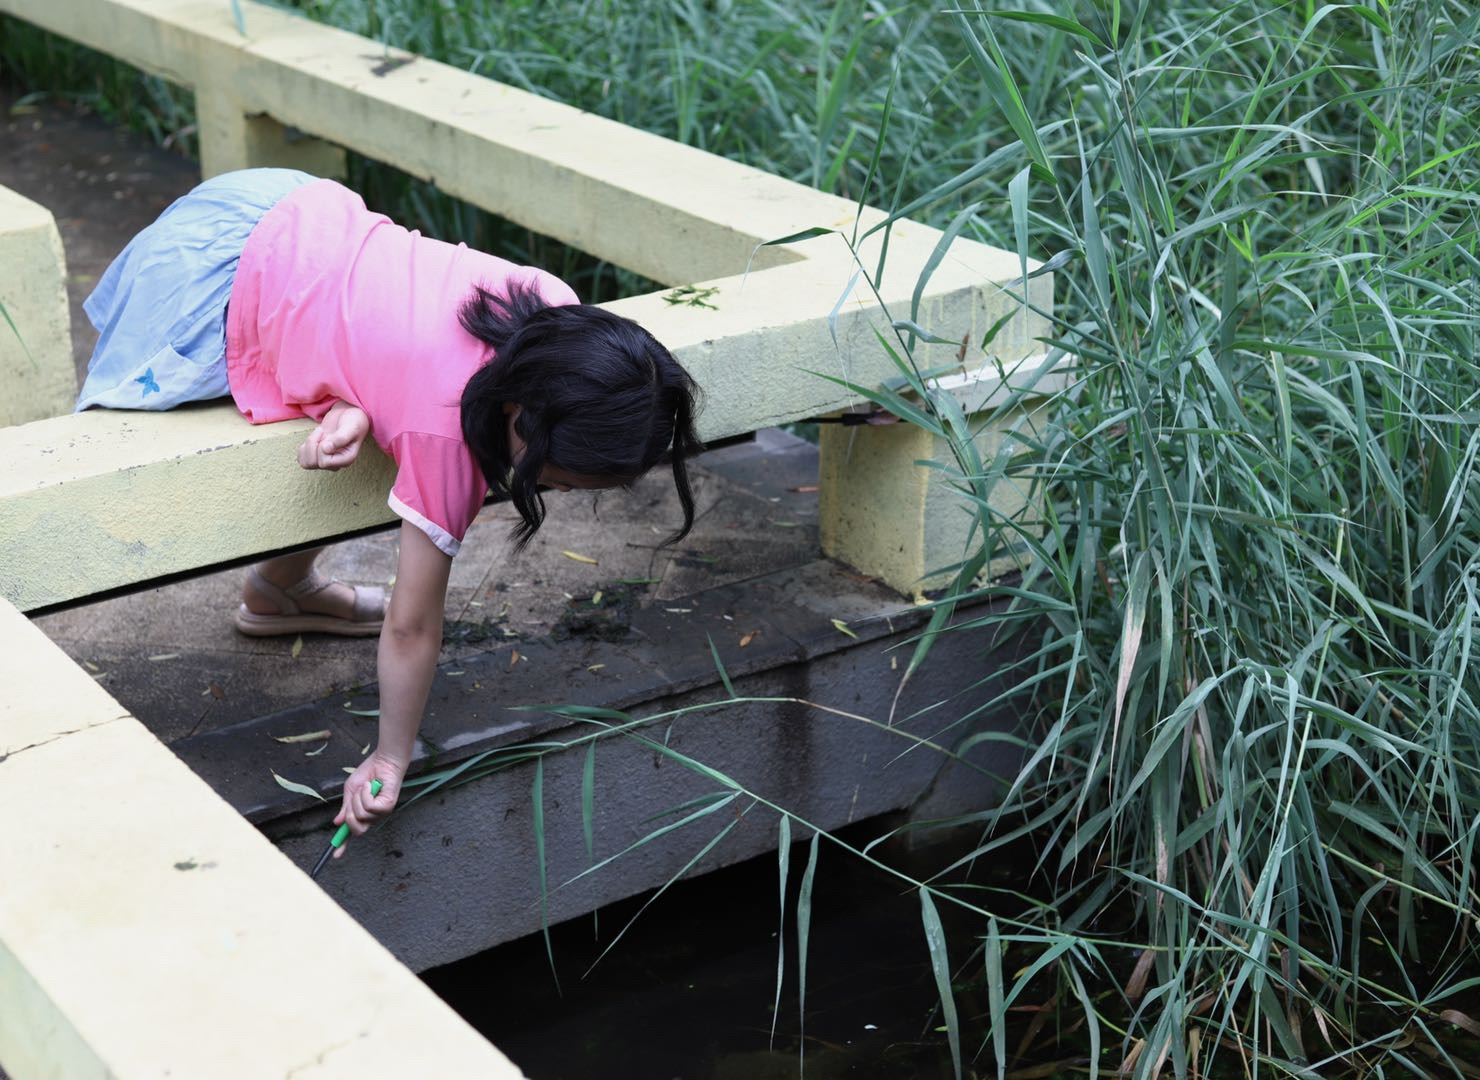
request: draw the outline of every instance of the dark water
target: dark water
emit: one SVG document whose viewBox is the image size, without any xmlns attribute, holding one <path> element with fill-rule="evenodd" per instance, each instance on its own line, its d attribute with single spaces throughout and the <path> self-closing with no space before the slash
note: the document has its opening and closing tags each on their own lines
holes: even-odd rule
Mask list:
<svg viewBox="0 0 1480 1080">
<path fill-rule="evenodd" d="M 950 1078 L 953 1074 L 915 892 L 826 842 L 820 846 L 808 958 L 805 1033 L 799 1016 L 795 902 L 808 845 L 799 843 L 791 853 L 786 920 L 785 976 L 773 1045 L 771 1040 L 779 915 L 776 858 L 764 857 L 675 886 L 657 899 L 589 975 L 583 975 L 651 893 L 552 929 L 551 938 L 563 992 L 557 992 L 542 937 L 527 938 L 424 974 L 429 985 L 535 1080 L 781 1080 L 785 1078 Z M 1361 1059 L 1326 1063 L 1319 1074 L 1343 1080 L 1370 1077 L 1372 1061 L 1386 1058 L 1396 1075 L 1416 1075 L 1396 1065 L 1399 1056 L 1434 1075 L 1480 1076 L 1480 1037 L 1435 1016 L 1446 1008 L 1470 1023 L 1480 1016 L 1480 984 L 1433 1006 L 1427 1026 L 1444 1050 L 1428 1046 L 1408 1017 L 1368 1005 L 1361 1027 L 1375 1043 Z M 1055 991 L 1052 975 L 1039 975 L 1008 1016 L 1009 1078 L 1045 1080 L 1087 1076 L 1088 1046 L 1080 1010 Z M 988 1025 L 979 946 L 980 927 L 942 907 L 962 1027 L 965 1076 L 995 1076 L 994 1054 L 980 1043 Z M 1441 975 L 1415 958 L 1402 966 L 1376 944 L 1364 953 L 1363 975 L 1387 986 L 1413 985 L 1420 999 Z M 1014 890 L 1027 887 L 1034 854 L 1010 849 L 975 866 L 974 884 Z M 875 853 L 919 879 L 952 861 L 949 844 L 919 854 L 888 846 Z M 1113 969 L 1090 992 L 1114 1013 L 1138 951 L 1127 949 L 1106 953 Z M 1419 920 L 1420 956 L 1454 957 L 1446 922 Z M 1241 1055 L 1228 1047 L 1198 1071 L 1203 1080 L 1244 1078 Z M 1121 1060 L 1126 1047 L 1107 1029 L 1100 1064 L 1104 1076 Z M 1007 949 L 1003 966 L 1009 980 L 1037 954 L 1026 947 Z M 1316 1061 L 1330 1055 L 1313 1020 L 1305 1020 L 1306 1049 Z M 840 834 L 858 846 L 880 832 L 876 825 Z M 978 898 L 1006 917 L 1006 893 L 994 891 Z M 1111 911 L 1111 922 L 1130 926 L 1130 911 Z"/>
<path fill-rule="evenodd" d="M 805 1038 L 799 1015 L 794 902 L 808 847 L 797 844 L 791 859 L 786 925 L 786 968 L 774 1043 L 771 1039 L 780 915 L 776 858 L 767 856 L 672 887 L 653 904 L 589 975 L 582 975 L 651 894 L 605 908 L 598 914 L 552 928 L 551 936 L 563 994 L 555 989 L 544 941 L 537 935 L 425 973 L 428 984 L 535 1080 L 624 1080 L 764 1080 L 798 1076 L 800 1052 L 805 1048 L 807 1078 L 951 1077 L 951 1059 L 936 1011 L 937 1001 L 916 894 L 824 841 L 818 860 L 808 958 Z"/>
</svg>

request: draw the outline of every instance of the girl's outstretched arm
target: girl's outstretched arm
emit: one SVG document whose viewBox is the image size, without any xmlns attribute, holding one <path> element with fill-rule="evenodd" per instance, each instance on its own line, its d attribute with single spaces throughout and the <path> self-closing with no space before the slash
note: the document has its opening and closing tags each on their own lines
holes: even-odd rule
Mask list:
<svg viewBox="0 0 1480 1080">
<path fill-rule="evenodd" d="M 400 549 L 395 586 L 379 642 L 378 667 L 380 698 L 378 743 L 346 782 L 342 805 L 334 824 L 348 822 L 352 835 L 362 835 L 373 821 L 388 814 L 396 805 L 420 724 L 441 647 L 445 595 L 452 561 L 418 528 L 404 521 L 400 531 Z M 372 798 L 369 788 L 373 778 L 382 782 L 380 794 Z"/>
</svg>

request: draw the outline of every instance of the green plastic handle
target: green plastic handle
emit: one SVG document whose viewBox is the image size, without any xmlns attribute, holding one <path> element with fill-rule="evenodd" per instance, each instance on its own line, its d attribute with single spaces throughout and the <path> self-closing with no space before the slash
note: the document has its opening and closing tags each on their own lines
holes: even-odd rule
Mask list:
<svg viewBox="0 0 1480 1080">
<path fill-rule="evenodd" d="M 340 826 L 331 839 L 331 847 L 338 848 L 342 846 L 348 838 L 350 833 L 349 827 L 347 823 Z M 372 798 L 378 795 L 382 788 L 382 782 L 378 779 L 372 779 L 370 786 L 370 791 Z"/>
</svg>

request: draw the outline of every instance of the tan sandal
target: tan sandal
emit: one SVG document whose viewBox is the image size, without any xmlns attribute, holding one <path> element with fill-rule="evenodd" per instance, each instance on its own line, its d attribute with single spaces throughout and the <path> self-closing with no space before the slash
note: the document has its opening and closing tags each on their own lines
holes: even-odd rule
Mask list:
<svg viewBox="0 0 1480 1080">
<path fill-rule="evenodd" d="M 261 614 L 251 611 L 244 603 L 240 605 L 234 620 L 239 632 L 251 636 L 271 636 L 302 633 L 324 633 L 343 636 L 370 636 L 379 634 L 384 624 L 386 597 L 384 588 L 352 586 L 355 595 L 352 615 L 348 618 L 329 614 L 303 611 L 298 602 L 329 587 L 334 581 L 315 572 L 293 586 L 282 588 L 269 581 L 253 566 L 249 571 L 249 578 L 254 588 L 278 608 L 277 614 Z"/>
</svg>

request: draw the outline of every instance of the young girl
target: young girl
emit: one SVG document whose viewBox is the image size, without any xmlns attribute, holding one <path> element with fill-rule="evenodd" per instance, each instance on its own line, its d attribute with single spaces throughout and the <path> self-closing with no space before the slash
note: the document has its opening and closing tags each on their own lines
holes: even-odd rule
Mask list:
<svg viewBox="0 0 1480 1080">
<path fill-rule="evenodd" d="M 254 425 L 305 416 L 319 423 L 297 452 L 302 468 L 336 470 L 351 465 L 369 435 L 398 465 L 388 504 L 402 520 L 394 596 L 327 580 L 313 570 L 320 548 L 265 561 L 249 570 L 235 624 L 243 634 L 379 634 L 380 718 L 378 744 L 348 780 L 336 820 L 359 835 L 396 805 L 437 662 L 450 563 L 489 489 L 511 501 L 522 519 L 512 532 L 518 548 L 529 542 L 544 518 L 541 488 L 594 489 L 627 485 L 668 456 L 685 519 L 674 540 L 691 528 L 694 508 L 683 459 L 699 447 L 692 425 L 696 387 L 667 350 L 636 323 L 579 302 L 568 286 L 544 272 L 422 236 L 367 210 L 359 197 L 337 183 L 290 170 L 254 169 L 214 177 L 177 201 L 126 247 L 102 277 L 84 308 L 101 335 L 76 407 L 159 409 L 229 394 Z"/>
</svg>

